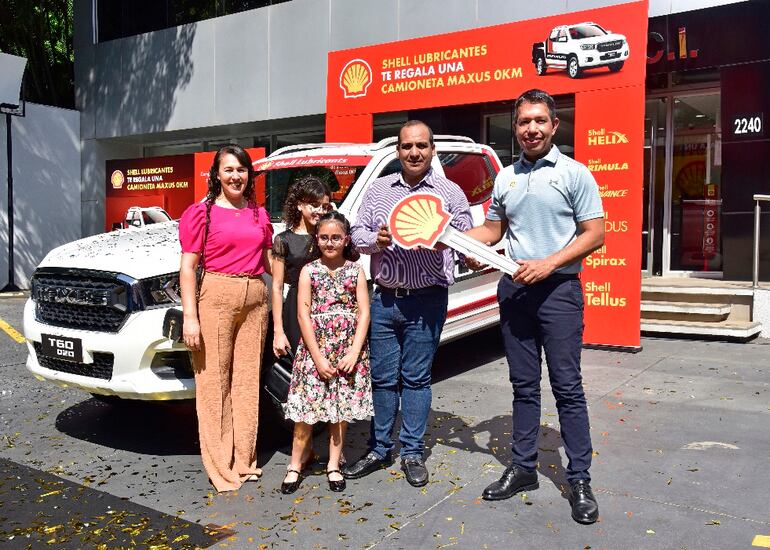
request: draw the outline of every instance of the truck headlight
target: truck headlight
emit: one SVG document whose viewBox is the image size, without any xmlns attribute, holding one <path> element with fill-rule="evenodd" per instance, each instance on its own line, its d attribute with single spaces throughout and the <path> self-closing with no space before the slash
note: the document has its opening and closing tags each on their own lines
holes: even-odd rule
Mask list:
<svg viewBox="0 0 770 550">
<path fill-rule="evenodd" d="M 164 305 L 181 304 L 180 288 L 179 283 L 179 274 L 177 272 L 167 274 L 142 280 L 141 284 L 146 305 L 151 306 Z"/>
<path fill-rule="evenodd" d="M 580 46 L 581 50 L 595 50 L 596 48 L 596 44 L 581 44 Z"/>
</svg>

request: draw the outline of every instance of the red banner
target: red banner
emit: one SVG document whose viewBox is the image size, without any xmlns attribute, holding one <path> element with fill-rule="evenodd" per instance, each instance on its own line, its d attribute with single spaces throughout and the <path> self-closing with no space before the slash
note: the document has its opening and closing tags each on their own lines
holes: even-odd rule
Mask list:
<svg viewBox="0 0 770 550">
<path fill-rule="evenodd" d="M 646 56 L 647 2 L 636 2 L 610 7 L 414 39 L 328 53 L 327 115 L 342 116 L 514 99 L 527 88 L 539 87 L 554 95 L 637 84 L 644 79 Z M 533 54 L 537 44 L 542 46 L 543 57 L 549 56 L 549 65 L 565 65 L 573 55 L 583 65 L 578 78 L 570 78 L 566 69 L 548 67 L 542 76 L 538 76 Z M 549 41 L 552 32 L 563 26 L 564 42 Z M 608 34 L 602 35 L 600 29 L 580 27 L 576 24 L 592 22 Z M 612 61 L 623 64 L 616 72 L 607 68 Z M 613 41 L 617 42 L 618 49 L 599 51 L 596 47 L 610 48 Z M 617 53 L 617 58 L 599 59 Z"/>
<path fill-rule="evenodd" d="M 106 195 L 105 230 L 110 230 L 123 224 L 128 209 L 132 207 L 146 207 L 157 206 L 162 208 L 174 219 L 179 218 L 186 208 L 195 201 L 199 201 L 206 195 L 208 175 L 215 154 L 215 151 L 182 155 L 113 160 L 106 161 L 106 172 L 107 176 Z M 246 149 L 254 162 L 265 157 L 265 148 Z M 260 203 L 264 201 L 264 178 L 258 178 L 256 183 L 257 199 Z"/>
</svg>

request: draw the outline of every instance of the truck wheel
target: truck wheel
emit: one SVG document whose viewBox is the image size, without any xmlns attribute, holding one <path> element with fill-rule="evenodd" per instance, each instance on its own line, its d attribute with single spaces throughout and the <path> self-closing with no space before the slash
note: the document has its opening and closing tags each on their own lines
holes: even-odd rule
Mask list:
<svg viewBox="0 0 770 550">
<path fill-rule="evenodd" d="M 568 75 L 572 78 L 578 78 L 581 73 L 581 69 L 577 57 L 572 54 L 568 59 L 567 65 Z"/>
<path fill-rule="evenodd" d="M 535 62 L 535 66 L 537 74 L 541 76 L 545 74 L 547 70 L 547 66 L 545 60 L 542 56 L 538 56 Z"/>
<path fill-rule="evenodd" d="M 614 62 L 608 65 L 610 72 L 617 72 L 621 70 L 624 65 L 624 61 Z"/>
</svg>

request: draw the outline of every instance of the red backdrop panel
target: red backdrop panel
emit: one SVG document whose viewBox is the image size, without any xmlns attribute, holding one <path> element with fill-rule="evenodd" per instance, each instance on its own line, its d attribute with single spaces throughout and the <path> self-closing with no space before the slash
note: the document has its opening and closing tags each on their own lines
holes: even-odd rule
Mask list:
<svg viewBox="0 0 770 550">
<path fill-rule="evenodd" d="M 635 347 L 640 345 L 641 242 L 643 175 L 644 106 L 644 86 L 633 86 L 614 89 L 580 93 L 576 95 L 575 157 L 589 167 L 598 183 L 605 213 L 605 245 L 585 259 L 582 276 L 585 302 L 585 343 Z"/>
</svg>

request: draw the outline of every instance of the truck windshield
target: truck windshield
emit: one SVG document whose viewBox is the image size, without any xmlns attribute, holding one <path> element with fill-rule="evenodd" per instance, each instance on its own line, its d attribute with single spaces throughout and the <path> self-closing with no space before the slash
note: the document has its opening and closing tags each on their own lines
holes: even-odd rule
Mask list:
<svg viewBox="0 0 770 550">
<path fill-rule="evenodd" d="M 337 164 L 302 166 L 297 166 L 286 168 L 269 168 L 264 172 L 265 198 L 265 206 L 269 213 L 272 221 L 280 220 L 284 204 L 289 187 L 295 182 L 307 176 L 316 176 L 328 184 L 332 192 L 331 201 L 339 206 L 345 198 L 355 182 L 363 171 L 369 160 L 368 156 L 365 163 L 356 165 L 346 164 Z M 260 170 L 260 166 L 255 166 L 256 170 Z"/>
<path fill-rule="evenodd" d="M 597 37 L 607 35 L 606 31 L 597 25 L 577 25 L 579 26 L 570 27 L 569 29 L 570 35 L 572 39 L 580 39 L 592 37 Z"/>
</svg>

